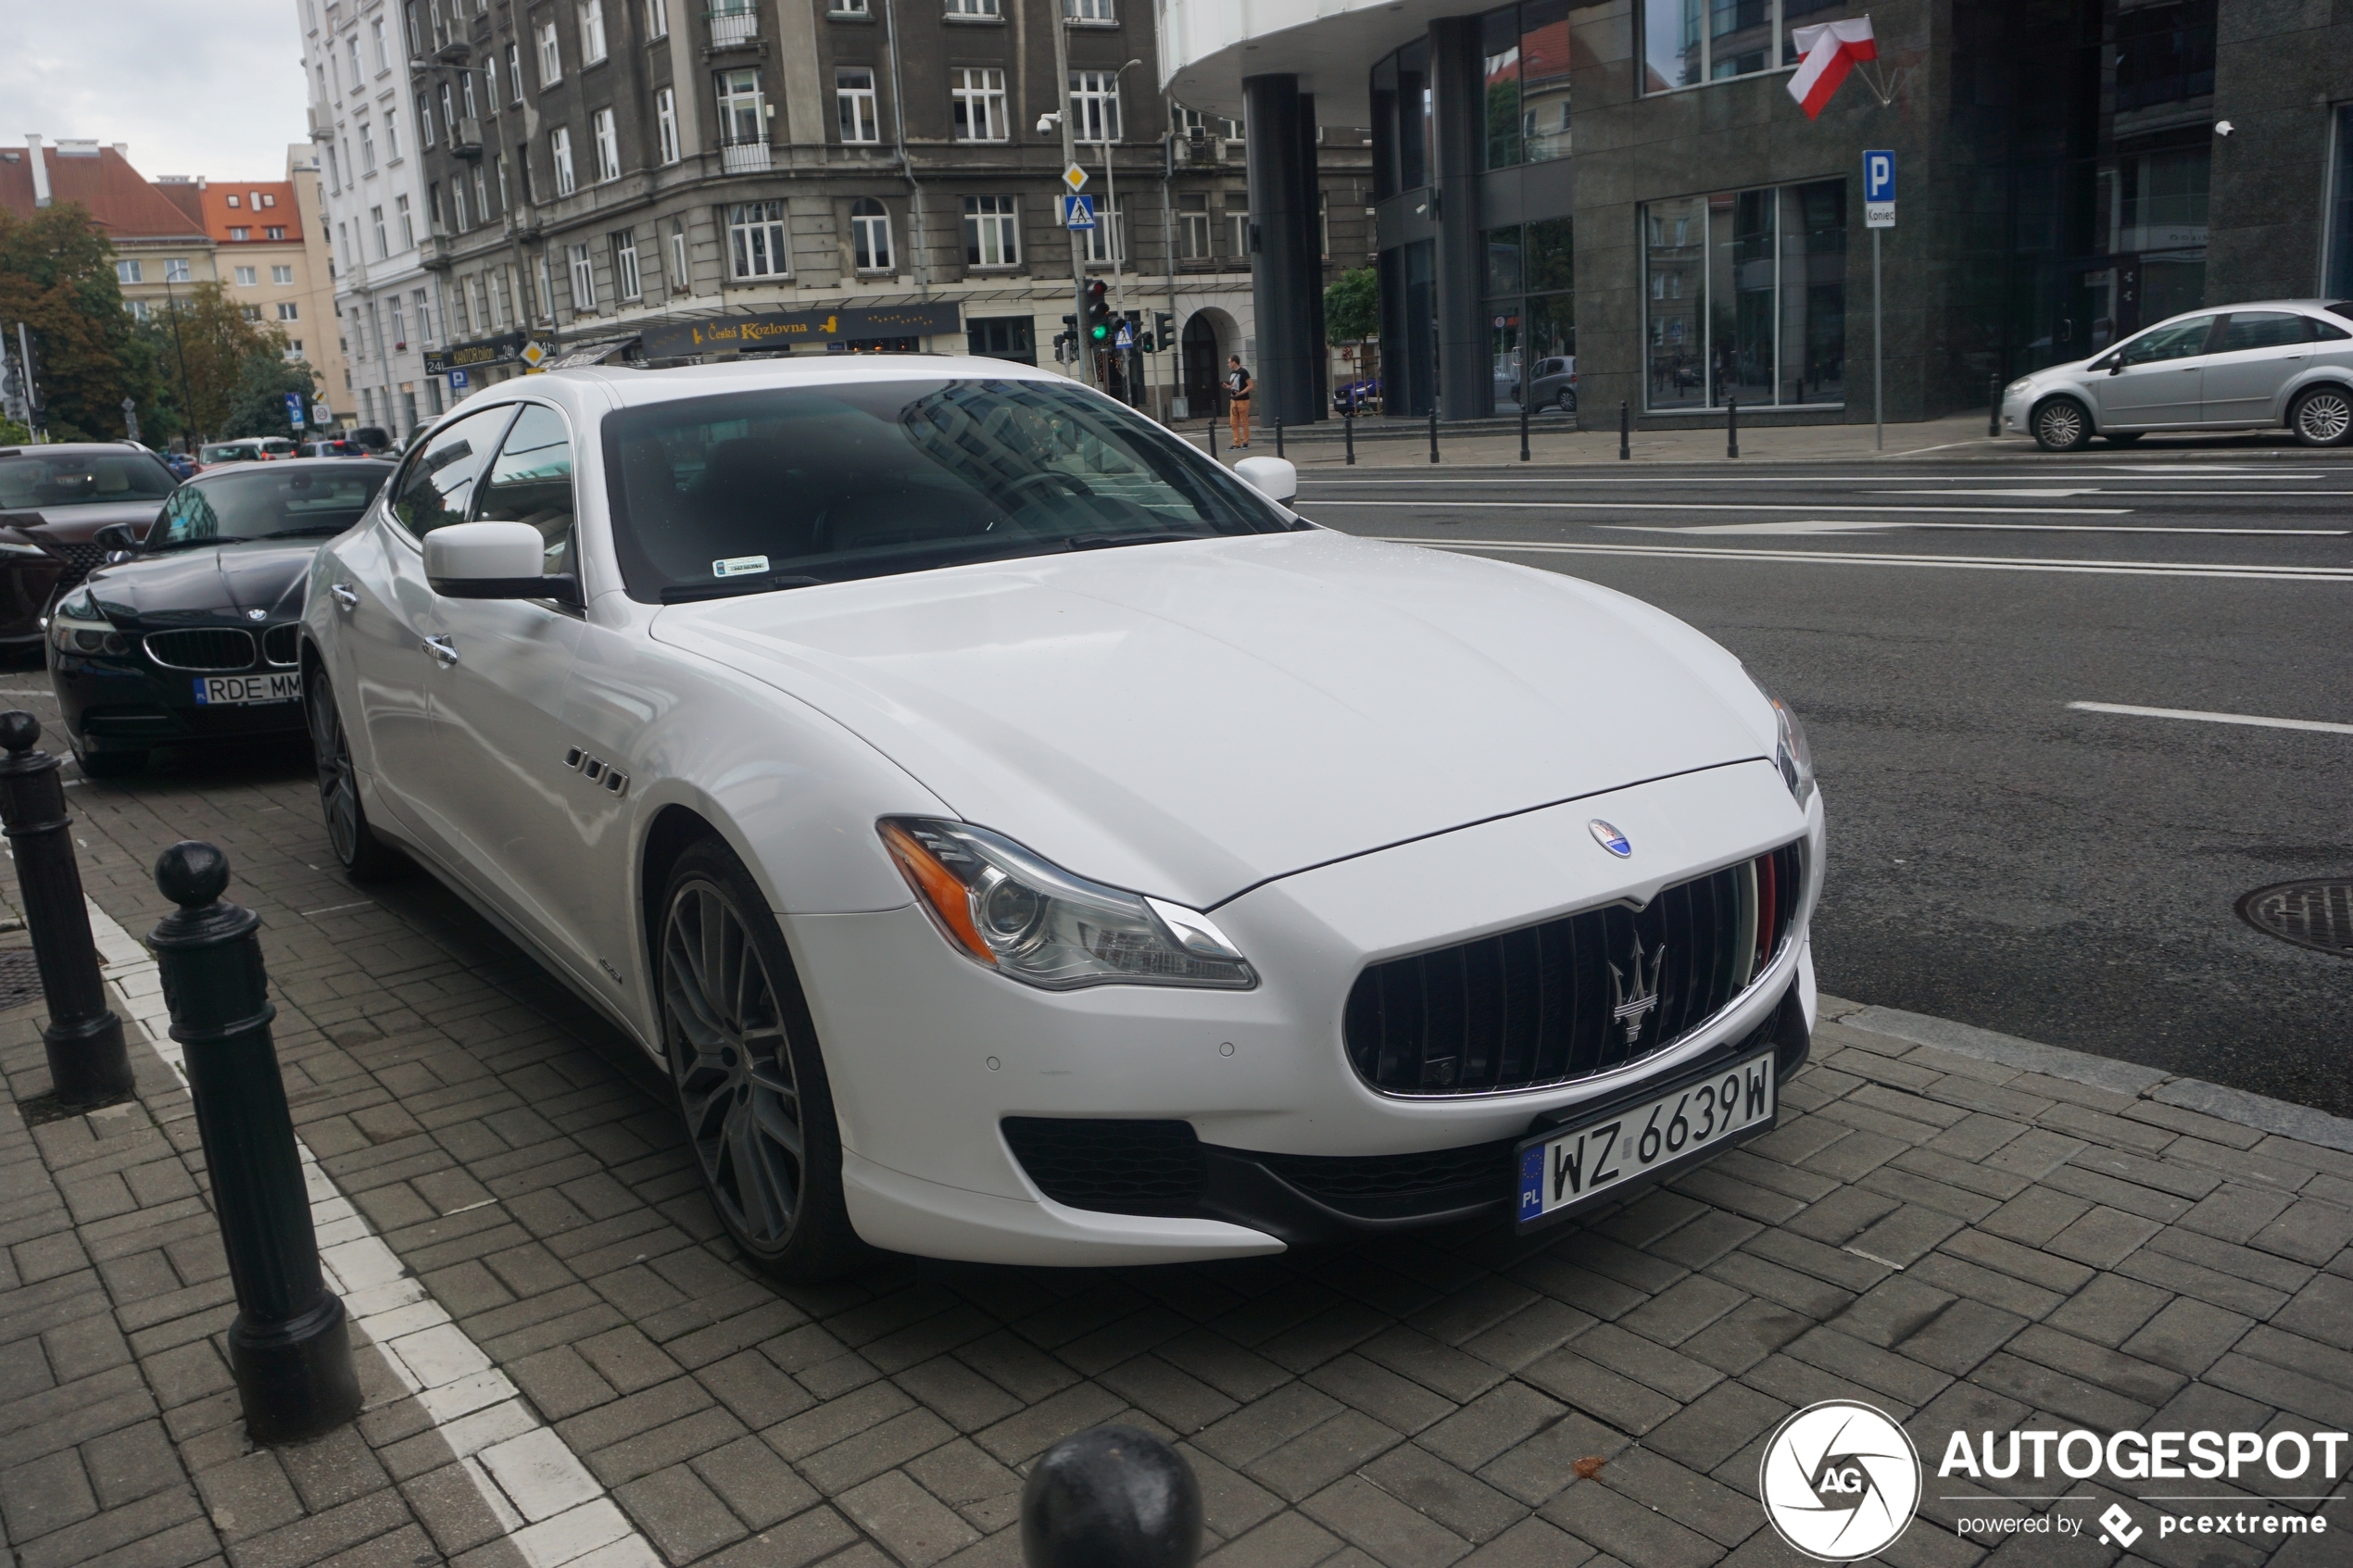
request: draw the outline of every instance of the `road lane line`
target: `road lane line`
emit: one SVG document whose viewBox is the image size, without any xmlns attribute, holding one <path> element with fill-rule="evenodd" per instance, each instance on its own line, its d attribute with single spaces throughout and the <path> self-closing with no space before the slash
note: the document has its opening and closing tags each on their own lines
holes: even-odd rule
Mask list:
<svg viewBox="0 0 2353 1568">
<path fill-rule="evenodd" d="M 2236 567 L 2222 563 L 2109 562 L 2058 558 L 1995 558 L 1657 545 L 1590 544 L 1360 535 L 1387 542 L 1470 553 L 1523 554 L 1577 554 L 1842 565 L 1907 566 L 1940 569 L 2172 577 L 2198 577 L 2321 583 L 2353 583 L 2353 568 Z"/>
<path fill-rule="evenodd" d="M 1598 525 L 1615 531 L 1722 535 L 1833 533 L 1881 529 L 1937 531 L 2053 532 L 2095 533 L 2139 533 L 2296 537 L 2340 537 L 2353 534 L 2353 529 L 2287 529 L 2182 526 L 2167 525 L 2010 523 L 1963 521 L 1856 520 L 1791 520 L 1749 523 L 1702 525 Z"/>
<path fill-rule="evenodd" d="M 1457 501 L 1436 504 L 1453 509 L 1592 509 L 1605 510 L 1857 512 L 1878 515 L 1907 511 L 1941 514 L 1982 514 L 1998 516 L 2129 516 L 2133 508 L 2095 508 L 1905 507 L 1795 503 L 1705 503 L 1685 502 L 1650 503 L 1609 501 Z M 1323 497 L 1314 504 L 1330 506 L 1432 508 L 1433 502 L 1419 500 L 1401 501 Z"/>
<path fill-rule="evenodd" d="M 2070 709 L 2122 715 L 2302 731 L 2353 734 L 2353 723 L 2335 722 L 2084 701 L 2070 701 L 2065 705 Z"/>
</svg>

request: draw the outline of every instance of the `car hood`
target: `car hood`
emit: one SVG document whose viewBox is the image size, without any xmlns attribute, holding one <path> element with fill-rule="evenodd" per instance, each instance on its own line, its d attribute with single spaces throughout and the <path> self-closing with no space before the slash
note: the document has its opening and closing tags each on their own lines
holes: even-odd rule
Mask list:
<svg viewBox="0 0 2353 1568">
<path fill-rule="evenodd" d="M 119 624 L 157 621 L 180 623 L 223 615 L 249 621 L 248 610 L 260 609 L 271 622 L 299 617 L 308 569 L 321 540 L 306 540 L 291 544 L 262 543 L 179 548 L 111 565 L 91 574 L 87 584 L 106 614 Z"/>
<path fill-rule="evenodd" d="M 1617 593 L 1549 571 L 1315 532 L 1114 548 L 671 607 L 655 616 L 652 635 L 774 684 L 831 715 L 892 759 L 966 820 L 999 830 L 1081 875 L 1206 908 L 1267 879 L 1437 832 L 1668 774 L 1771 754 L 1771 712 L 1730 655 L 1666 614 Z"/>
<path fill-rule="evenodd" d="M 158 516 L 163 502 L 150 499 L 127 503 L 88 503 L 45 509 L 29 508 L 0 511 L 0 525 L 19 529 L 35 536 L 59 543 L 87 543 L 100 528 L 118 522 L 131 523 L 141 537 Z"/>
</svg>

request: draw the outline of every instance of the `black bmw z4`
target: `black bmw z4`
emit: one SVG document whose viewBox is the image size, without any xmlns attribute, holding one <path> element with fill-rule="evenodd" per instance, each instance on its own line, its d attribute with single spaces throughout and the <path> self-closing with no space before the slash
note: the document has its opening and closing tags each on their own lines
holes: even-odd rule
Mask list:
<svg viewBox="0 0 2353 1568">
<path fill-rule="evenodd" d="M 130 526 L 102 532 L 97 542 L 114 546 L 109 561 L 51 607 L 45 639 L 47 663 L 72 752 L 85 774 L 100 776 L 137 771 L 158 746 L 243 741 L 305 732 L 296 643 L 308 569 L 319 545 L 359 521 L 394 465 L 374 459 L 313 458 L 226 467 L 202 473 L 173 489 L 142 538 Z"/>
</svg>

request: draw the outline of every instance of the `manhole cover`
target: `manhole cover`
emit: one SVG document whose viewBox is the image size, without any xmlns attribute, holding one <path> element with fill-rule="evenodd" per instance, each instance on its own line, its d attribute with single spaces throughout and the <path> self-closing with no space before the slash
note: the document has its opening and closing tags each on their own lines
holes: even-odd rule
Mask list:
<svg viewBox="0 0 2353 1568">
<path fill-rule="evenodd" d="M 2353 957 L 2353 877 L 2290 882 L 2259 888 L 2244 896 L 2235 906 L 2239 915 L 2256 928 L 2296 945 L 2336 955 Z"/>
<path fill-rule="evenodd" d="M 0 1009 L 13 1008 L 40 998 L 43 993 L 33 951 L 28 948 L 0 950 Z"/>
</svg>

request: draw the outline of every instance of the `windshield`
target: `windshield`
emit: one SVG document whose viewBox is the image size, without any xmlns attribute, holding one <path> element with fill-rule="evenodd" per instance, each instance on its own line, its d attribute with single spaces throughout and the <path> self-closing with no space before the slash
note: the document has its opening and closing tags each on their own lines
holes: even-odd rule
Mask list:
<svg viewBox="0 0 2353 1568">
<path fill-rule="evenodd" d="M 258 444 L 246 442 L 206 445 L 201 448 L 201 460 L 208 464 L 213 464 L 245 460 L 261 460 L 261 450 Z"/>
<path fill-rule="evenodd" d="M 115 504 L 160 501 L 178 481 L 153 454 L 125 450 L 120 453 L 56 453 L 0 458 L 0 509 L 46 509 L 93 504 Z"/>
<path fill-rule="evenodd" d="M 1291 525 L 1257 494 L 1147 420 L 1076 388 L 1031 380 L 921 380 L 734 393 L 643 407 L 609 416 L 602 426 L 616 548 L 630 596 L 649 602 L 912 571 L 965 561 L 1132 543 L 1278 532 Z"/>
<path fill-rule="evenodd" d="M 338 533 L 358 521 L 391 470 L 389 463 L 352 461 L 326 469 L 277 466 L 191 481 L 173 494 L 164 512 L 163 526 L 150 536 L 148 549 L 167 549 L 251 539 Z"/>
</svg>

